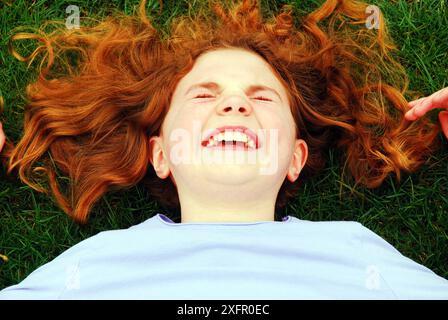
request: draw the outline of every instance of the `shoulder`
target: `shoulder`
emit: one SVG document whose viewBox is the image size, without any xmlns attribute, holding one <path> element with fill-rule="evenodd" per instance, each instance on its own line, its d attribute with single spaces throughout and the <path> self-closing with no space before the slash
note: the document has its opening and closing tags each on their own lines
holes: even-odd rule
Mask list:
<svg viewBox="0 0 448 320">
<path fill-rule="evenodd" d="M 360 246 L 360 253 L 372 272 L 380 277 L 384 282 L 395 294 L 399 299 L 446 299 L 448 296 L 448 280 L 438 275 L 427 267 L 415 261 L 404 255 L 390 243 L 375 232 L 360 224 L 360 228 L 356 236 Z"/>
<path fill-rule="evenodd" d="M 315 234 L 333 236 L 351 237 L 349 238 L 358 237 L 362 234 L 369 230 L 360 223 L 355 221 L 318 221 L 304 220 L 296 218 L 291 216 L 291 220 L 289 224 L 292 228 L 298 229 Z"/>
<path fill-rule="evenodd" d="M 138 244 L 138 238 L 142 238 L 140 232 L 146 232 L 152 221 L 146 221 L 140 224 L 124 229 L 103 231 L 80 242 L 63 252 L 54 259 L 39 267 L 26 277 L 23 281 L 16 285 L 11 286 L 0 291 L 0 299 L 59 299 L 65 291 L 72 286 L 76 286 L 76 280 L 81 270 L 86 271 L 109 256 L 111 252 L 118 250 L 125 249 L 132 245 L 132 241 Z M 86 266 L 86 261 L 89 261 Z"/>
</svg>

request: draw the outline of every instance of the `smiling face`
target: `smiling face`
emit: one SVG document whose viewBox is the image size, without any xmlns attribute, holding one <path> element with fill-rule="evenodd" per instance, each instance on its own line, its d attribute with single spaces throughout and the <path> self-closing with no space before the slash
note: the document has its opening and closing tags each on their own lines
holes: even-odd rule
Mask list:
<svg viewBox="0 0 448 320">
<path fill-rule="evenodd" d="M 307 157 L 307 147 L 304 141 L 296 138 L 295 125 L 290 109 L 287 92 L 269 64 L 257 54 L 241 49 L 226 48 L 203 53 L 196 61 L 191 71 L 179 81 L 172 97 L 170 108 L 162 125 L 161 136 L 155 136 L 150 139 L 150 159 L 158 176 L 163 179 L 171 175 L 177 187 L 181 207 L 182 221 L 221 221 L 225 216 L 237 221 L 259 218 L 273 220 L 275 201 L 279 190 L 286 176 L 291 181 L 295 181 L 304 165 Z M 232 144 L 229 148 L 223 148 L 220 143 Z M 233 144 L 239 145 L 236 150 Z"/>
</svg>

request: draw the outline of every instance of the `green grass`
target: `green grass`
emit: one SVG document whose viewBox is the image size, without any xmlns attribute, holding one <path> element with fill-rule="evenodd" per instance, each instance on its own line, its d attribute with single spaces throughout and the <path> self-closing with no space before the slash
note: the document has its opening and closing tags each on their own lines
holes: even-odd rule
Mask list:
<svg viewBox="0 0 448 320">
<path fill-rule="evenodd" d="M 310 220 L 354 220 L 360 222 L 384 238 L 405 255 L 431 269 L 443 277 L 448 278 L 448 166 L 447 143 L 444 139 L 444 148 L 434 156 L 428 158 L 427 164 L 417 173 L 405 176 L 399 184 L 389 177 L 379 189 L 354 188 L 341 182 L 340 178 L 342 170 L 333 152 L 329 151 L 330 162 L 327 169 L 306 184 L 300 195 L 287 209 L 287 214 Z M 123 228 L 142 222 L 160 211 L 156 203 L 147 197 L 142 186 L 137 186 L 125 191 L 109 193 L 94 206 L 89 225 L 81 227 L 70 221 L 51 199 L 34 191 L 14 177 L 7 177 L 4 168 L 0 171 L 0 254 L 8 256 L 9 262 L 0 262 L 0 289 L 19 282 L 39 266 L 51 260 L 76 243 L 103 230 Z M 384 14 L 393 37 L 400 50 L 399 56 L 411 79 L 410 89 L 419 91 L 427 95 L 448 85 L 448 9 L 445 0 L 399 1 L 375 0 L 370 3 L 378 5 Z M 0 117 L 8 137 L 14 142 L 18 141 L 22 133 L 24 98 L 24 88 L 35 76 L 36 64 L 27 69 L 26 64 L 18 61 L 8 53 L 7 44 L 14 28 L 19 26 L 38 27 L 46 20 L 66 18 L 65 8 L 69 5 L 79 5 L 82 16 L 103 16 L 116 9 L 130 13 L 135 12 L 139 0 L 96 0 L 84 1 L 74 0 L 34 1 L 16 0 L 11 6 L 0 1 L 0 28 L 1 32 L 0 65 L 0 94 L 5 98 L 5 111 Z M 165 29 L 172 17 L 187 12 L 188 8 L 185 1 L 165 1 L 162 15 L 156 18 L 155 25 Z M 295 0 L 295 6 L 300 14 L 304 14 L 319 6 L 324 1 L 312 0 Z M 264 1 L 262 3 L 265 14 L 279 9 L 281 4 L 293 1 Z M 31 52 L 33 41 L 18 47 L 24 55 Z M 159 10 L 156 2 L 150 0 L 148 6 L 154 14 Z"/>
</svg>

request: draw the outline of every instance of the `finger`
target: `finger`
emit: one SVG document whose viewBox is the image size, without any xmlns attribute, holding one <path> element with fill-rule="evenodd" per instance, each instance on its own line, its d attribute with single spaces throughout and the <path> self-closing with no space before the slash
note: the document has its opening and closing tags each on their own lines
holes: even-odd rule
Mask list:
<svg viewBox="0 0 448 320">
<path fill-rule="evenodd" d="M 421 100 L 419 104 L 415 105 L 409 110 L 405 113 L 405 118 L 408 120 L 416 120 L 419 116 L 416 115 L 415 112 L 420 105 L 421 105 L 422 101 L 426 101 L 425 100 Z M 427 99 L 426 97 L 425 99 Z"/>
<path fill-rule="evenodd" d="M 405 117 L 408 120 L 415 120 L 425 114 L 429 111 L 435 108 L 448 108 L 448 87 L 438 91 L 434 93 L 430 96 L 411 101 L 408 105 L 413 108 L 406 112 Z"/>
<path fill-rule="evenodd" d="M 447 87 L 435 93 L 430 97 L 432 101 L 434 108 L 447 108 L 448 110 L 448 87 Z"/>
<path fill-rule="evenodd" d="M 408 103 L 409 106 L 412 107 L 416 106 L 418 104 L 422 101 L 428 97 L 423 97 L 421 98 L 420 98 L 416 100 L 414 100 Z"/>
<path fill-rule="evenodd" d="M 448 111 L 444 111 L 440 112 L 438 116 L 439 116 L 439 120 L 441 124 L 442 130 L 446 138 L 448 139 Z"/>
<path fill-rule="evenodd" d="M 4 145 L 5 141 L 5 135 L 3 131 L 1 121 L 0 124 L 0 153 Z"/>
<path fill-rule="evenodd" d="M 412 112 L 413 117 L 419 118 L 426 114 L 429 111 L 434 108 L 432 101 L 432 100 L 429 96 L 428 99 L 426 99 L 423 101 L 418 105 L 413 108 Z"/>
<path fill-rule="evenodd" d="M 422 116 L 432 109 L 439 108 L 448 108 L 448 87 L 438 91 L 425 99 L 419 104 L 415 106 L 412 110 L 412 115 L 409 116 L 412 118 L 417 118 Z"/>
<path fill-rule="evenodd" d="M 417 118 L 414 114 L 414 108 L 410 110 L 405 113 L 405 117 L 406 119 L 412 121 L 410 120 L 415 120 Z"/>
</svg>

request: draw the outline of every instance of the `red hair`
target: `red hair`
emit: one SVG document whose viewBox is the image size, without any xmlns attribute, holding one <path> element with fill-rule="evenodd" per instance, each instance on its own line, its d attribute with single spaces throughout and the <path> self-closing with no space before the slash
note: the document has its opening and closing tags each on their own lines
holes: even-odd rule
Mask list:
<svg viewBox="0 0 448 320">
<path fill-rule="evenodd" d="M 404 120 L 404 113 L 409 109 L 404 95 L 408 92 L 408 79 L 403 68 L 393 56 L 395 48 L 389 36 L 381 13 L 378 30 L 365 28 L 367 3 L 349 0 L 328 0 L 319 8 L 302 19 L 295 19 L 292 6 L 284 6 L 279 14 L 264 22 L 258 1 L 244 0 L 226 7 L 214 1 L 201 6 L 195 15 L 174 18 L 169 34 L 158 32 L 148 19 L 144 9 L 147 1 L 141 1 L 138 17 L 116 14 L 95 25 L 69 30 L 62 27 L 50 33 L 14 35 L 11 40 L 37 38 L 43 43 L 28 59 L 21 57 L 11 48 L 14 55 L 31 63 L 40 51 L 45 51 L 38 79 L 28 85 L 23 136 L 14 148 L 7 147 L 8 173 L 16 169 L 22 181 L 38 191 L 49 192 L 37 183 L 40 172 L 48 177 L 51 191 L 60 207 L 76 221 L 85 222 L 94 203 L 109 190 L 130 187 L 141 182 L 145 184 L 150 194 L 165 208 L 179 212 L 179 201 L 176 188 L 170 179 L 159 180 L 149 162 L 149 137 L 160 133 L 161 125 L 168 111 L 172 94 L 179 80 L 189 72 L 198 56 L 208 51 L 223 48 L 242 48 L 258 54 L 270 64 L 288 90 L 291 110 L 296 125 L 297 137 L 306 140 L 309 150 L 309 157 L 298 181 L 294 184 L 285 179 L 276 200 L 276 215 L 295 196 L 302 183 L 325 167 L 327 150 L 331 147 L 340 150 L 344 164 L 356 182 L 371 188 L 378 187 L 391 172 L 400 180 L 401 171 L 412 172 L 421 166 L 427 156 L 439 147 L 438 135 L 440 127 L 423 118 L 415 122 Z M 58 170 L 69 177 L 68 193 L 64 194 L 58 184 Z"/>
</svg>

